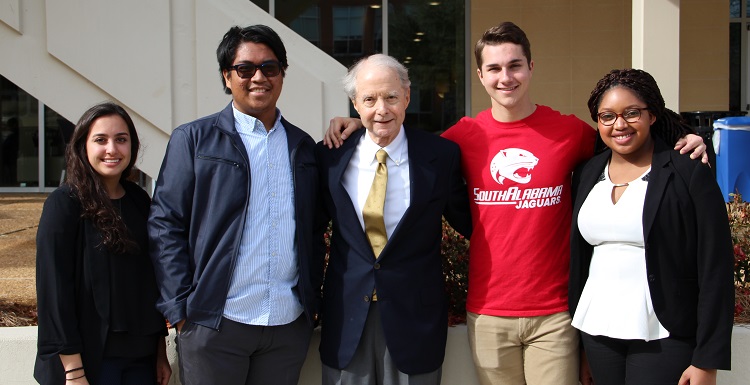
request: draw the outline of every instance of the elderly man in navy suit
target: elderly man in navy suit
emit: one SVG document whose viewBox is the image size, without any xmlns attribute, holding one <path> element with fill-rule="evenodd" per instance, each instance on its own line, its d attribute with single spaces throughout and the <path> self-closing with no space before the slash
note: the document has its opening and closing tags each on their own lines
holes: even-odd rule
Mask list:
<svg viewBox="0 0 750 385">
<path fill-rule="evenodd" d="M 323 384 L 439 384 L 447 334 L 447 298 L 445 293 L 440 250 L 442 235 L 442 215 L 463 235 L 470 236 L 471 223 L 467 190 L 460 171 L 460 151 L 456 144 L 427 132 L 404 128 L 403 124 L 410 98 L 410 84 L 406 68 L 392 57 L 379 54 L 365 58 L 354 65 L 345 78 L 344 86 L 365 127 L 338 149 L 330 150 L 321 143 L 315 148 L 321 176 L 325 212 L 333 221 L 330 259 L 325 279 L 323 299 L 321 354 L 323 365 Z"/>
</svg>

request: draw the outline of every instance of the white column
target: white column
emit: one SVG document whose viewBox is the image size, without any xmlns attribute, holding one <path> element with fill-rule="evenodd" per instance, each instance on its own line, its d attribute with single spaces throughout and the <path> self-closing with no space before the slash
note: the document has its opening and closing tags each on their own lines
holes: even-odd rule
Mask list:
<svg viewBox="0 0 750 385">
<path fill-rule="evenodd" d="M 679 34 L 680 0 L 632 0 L 632 67 L 642 69 L 650 73 L 656 80 L 666 103 L 667 107 L 679 113 L 679 55 L 680 36 Z"/>
</svg>

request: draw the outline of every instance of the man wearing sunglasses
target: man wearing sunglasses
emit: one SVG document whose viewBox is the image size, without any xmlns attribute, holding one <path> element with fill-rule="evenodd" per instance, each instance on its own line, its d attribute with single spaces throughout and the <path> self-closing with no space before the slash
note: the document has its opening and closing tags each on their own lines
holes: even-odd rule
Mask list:
<svg viewBox="0 0 750 385">
<path fill-rule="evenodd" d="M 150 249 L 162 295 L 157 306 L 177 329 L 181 380 L 183 384 L 297 384 L 317 315 L 325 246 L 322 235 L 326 224 L 315 223 L 314 211 L 318 206 L 318 173 L 313 152 L 314 142 L 310 136 L 284 119 L 276 104 L 282 90 L 285 72 L 288 66 L 285 47 L 277 34 L 268 26 L 257 25 L 244 28 L 232 27 L 224 36 L 217 50 L 222 86 L 233 99 L 224 110 L 178 127 L 172 133 L 156 186 L 149 223 Z"/>
</svg>

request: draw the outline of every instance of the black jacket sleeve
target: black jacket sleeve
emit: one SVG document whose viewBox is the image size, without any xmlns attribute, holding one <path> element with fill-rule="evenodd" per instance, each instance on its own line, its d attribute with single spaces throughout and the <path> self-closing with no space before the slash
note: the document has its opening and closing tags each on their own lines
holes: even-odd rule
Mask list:
<svg viewBox="0 0 750 385">
<path fill-rule="evenodd" d="M 734 299 L 733 270 L 734 263 L 731 236 L 725 204 L 719 188 L 714 179 L 708 166 L 693 161 L 694 166 L 689 175 L 688 185 L 695 211 L 698 230 L 697 235 L 697 313 L 696 347 L 693 354 L 692 364 L 697 367 L 729 370 L 731 363 L 731 336 L 733 320 Z"/>
<path fill-rule="evenodd" d="M 70 194 L 70 190 L 64 187 L 54 191 L 45 202 L 39 224 L 36 241 L 37 248 L 36 269 L 37 302 L 38 310 L 38 349 L 40 356 L 82 353 L 83 343 L 79 331 L 77 294 L 80 290 L 76 287 L 82 270 L 82 260 L 81 251 L 77 247 L 80 228 L 80 205 Z"/>
</svg>

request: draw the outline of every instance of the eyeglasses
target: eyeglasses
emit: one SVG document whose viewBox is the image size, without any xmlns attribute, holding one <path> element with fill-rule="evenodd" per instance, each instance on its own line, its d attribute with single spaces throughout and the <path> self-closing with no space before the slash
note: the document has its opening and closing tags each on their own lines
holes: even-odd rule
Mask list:
<svg viewBox="0 0 750 385">
<path fill-rule="evenodd" d="M 618 114 L 614 112 L 609 111 L 601 112 L 597 115 L 599 123 L 605 126 L 610 126 L 614 125 L 618 117 L 622 117 L 625 121 L 629 123 L 633 123 L 638 122 L 641 116 L 641 110 L 646 110 L 649 108 L 630 108 L 625 110 L 624 110 L 622 114 Z"/>
<path fill-rule="evenodd" d="M 265 77 L 274 77 L 278 75 L 281 71 L 281 63 L 277 61 L 268 61 L 258 65 L 251 63 L 243 63 L 228 67 L 228 70 L 235 70 L 240 78 L 244 79 L 253 77 L 259 68 L 261 72 Z"/>
</svg>

